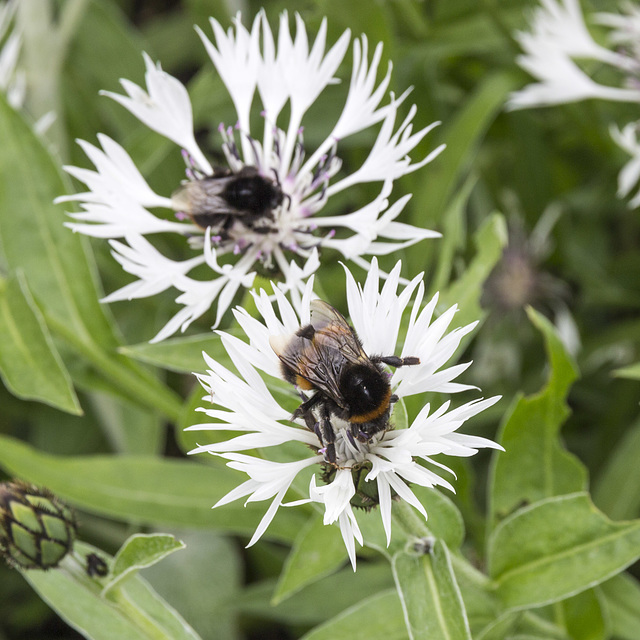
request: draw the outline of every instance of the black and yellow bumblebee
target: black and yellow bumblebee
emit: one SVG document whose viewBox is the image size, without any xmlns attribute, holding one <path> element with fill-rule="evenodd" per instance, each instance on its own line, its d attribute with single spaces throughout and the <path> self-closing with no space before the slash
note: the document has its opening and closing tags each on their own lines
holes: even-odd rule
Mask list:
<svg viewBox="0 0 640 640">
<path fill-rule="evenodd" d="M 286 197 L 276 176 L 274 181 L 260 173 L 256 167 L 247 165 L 235 173 L 229 170 L 217 170 L 213 175 L 186 182 L 172 196 L 173 205 L 175 209 L 184 213 L 197 225 L 205 230 L 209 226 L 214 233 L 224 238 L 235 222 L 241 222 L 245 227 L 255 231 L 267 233 L 274 218 L 274 211 L 282 204 Z"/>
<path fill-rule="evenodd" d="M 280 360 L 283 377 L 299 388 L 303 401 L 293 414 L 293 420 L 302 416 L 308 428 L 316 433 L 326 449 L 326 457 L 329 462 L 335 462 L 334 432 L 331 420 L 334 416 L 349 423 L 348 437 L 365 443 L 389 426 L 390 406 L 398 398 L 391 393 L 388 373 L 383 368 L 383 364 L 395 367 L 420 364 L 418 357 L 378 356 L 367 356 L 355 331 L 338 311 L 326 302 L 316 299 L 310 303 L 310 323 L 302 327 L 291 337 L 275 336 L 270 337 L 270 345 Z M 303 391 L 314 391 L 313 396 L 307 397 Z"/>
</svg>

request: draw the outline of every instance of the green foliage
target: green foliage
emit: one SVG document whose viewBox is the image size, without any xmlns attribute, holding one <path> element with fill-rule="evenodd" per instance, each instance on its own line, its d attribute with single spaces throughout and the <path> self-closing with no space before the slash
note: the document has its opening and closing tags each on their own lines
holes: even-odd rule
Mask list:
<svg viewBox="0 0 640 640">
<path fill-rule="evenodd" d="M 394 556 L 392 563 L 395 578 L 402 604 L 409 635 L 412 640 L 424 639 L 445 640 L 470 640 L 471 636 L 462 598 L 454 574 L 446 544 L 438 541 L 428 553 L 419 554 L 414 550 L 397 552 Z"/>
<path fill-rule="evenodd" d="M 50 334 L 21 274 L 17 275 L 4 282 L 0 292 L 0 333 L 6 337 L 0 344 L 0 374 L 7 388 L 17 397 L 37 400 L 71 413 L 80 414 L 81 410 L 68 373 L 52 340 Z"/>
<path fill-rule="evenodd" d="M 23 575 L 44 600 L 50 604 L 71 626 L 88 638 L 99 640 L 122 638 L 126 640 L 197 640 L 198 636 L 189 625 L 158 596 L 143 578 L 136 574 L 140 567 L 133 558 L 120 563 L 119 569 L 129 574 L 125 583 L 116 587 L 111 573 L 103 578 L 87 576 L 85 559 L 88 554 L 95 553 L 108 563 L 110 559 L 104 552 L 84 543 L 76 543 L 74 556 L 69 556 L 62 570 L 46 572 L 36 571 L 24 571 Z M 147 560 L 142 567 L 153 563 L 152 557 L 160 558 L 156 553 L 157 542 L 152 535 L 145 540 L 149 547 Z M 101 582 L 111 584 L 109 591 L 103 594 L 100 589 Z M 140 547 L 137 561 L 145 554 Z M 128 570 L 122 564 L 128 564 Z"/>
<path fill-rule="evenodd" d="M 640 627 L 640 426 L 638 408 L 640 372 L 640 216 L 615 197 L 617 175 L 626 159 L 609 139 L 608 126 L 637 117 L 624 105 L 593 102 L 504 114 L 508 93 L 530 81 L 514 62 L 519 49 L 512 36 L 535 3 L 402 0 L 352 3 L 314 0 L 297 7 L 312 33 L 327 16 L 329 43 L 347 28 L 368 35 L 370 59 L 377 41 L 385 42 L 380 74 L 393 61 L 391 88 L 398 96 L 411 85 L 401 117 L 416 103 L 416 130 L 438 119 L 442 122 L 411 155 L 416 162 L 442 142 L 448 147 L 436 161 L 396 182 L 390 201 L 414 194 L 398 220 L 441 231 L 444 236 L 380 259 L 384 268 L 402 257 L 404 278 L 424 270 L 427 292 L 440 292 L 438 311 L 457 303 L 455 326 L 481 321 L 455 357 L 474 362 L 461 381 L 503 399 L 462 428 L 497 441 L 506 449 L 462 460 L 436 459 L 458 475 L 446 476 L 458 494 L 412 487 L 429 519 L 397 500 L 393 506 L 389 545 L 378 510 L 356 513 L 367 546 L 358 549 L 358 568 L 352 571 L 338 526 L 325 526 L 313 504 L 281 508 L 257 545 L 244 548 L 267 510 L 265 501 L 210 507 L 247 478 L 214 456 L 187 458 L 185 452 L 229 433 L 182 431 L 203 420 L 204 393 L 191 373 L 204 371 L 203 351 L 232 371 L 235 367 L 206 315 L 186 334 L 154 345 L 146 342 L 177 310 L 173 300 L 159 296 L 105 306 L 99 298 L 131 281 L 109 255 L 107 242 L 88 240 L 64 227 L 71 204 L 53 204 L 55 197 L 83 190 L 62 171 L 63 165 L 89 166 L 75 139 L 94 141 L 101 131 L 126 147 L 152 188 L 166 196 L 177 187 L 185 167 L 173 144 L 145 127 L 99 90 L 120 91 L 119 78 L 144 81 L 143 49 L 188 85 L 199 143 L 219 162 L 218 123 L 234 124 L 234 107 L 192 27 L 208 29 L 209 14 L 228 25 L 239 4 L 212 0 L 154 3 L 148 0 L 19 0 L 28 98 L 22 111 L 12 109 L 0 91 L 0 465 L 2 473 L 45 486 L 76 510 L 80 527 L 74 551 L 51 571 L 0 569 L 0 639 L 72 637 L 66 625 L 88 639 L 164 639 L 292 637 L 323 639 L 637 640 Z M 316 283 L 330 301 L 344 300 L 343 270 L 328 250 Z M 338 119 L 340 105 L 327 98 L 316 108 L 304 134 L 310 146 Z M 528 280 L 492 281 L 505 250 L 526 258 Z M 373 138 L 364 132 L 340 148 L 344 166 L 359 167 Z M 357 194 L 332 198 L 333 216 L 370 199 L 379 185 L 364 185 Z M 429 398 L 419 395 L 396 405 L 396 429 L 408 425 Z M 550 204 L 561 212 L 545 243 L 537 223 Z M 562 318 L 568 308 L 582 344 L 569 350 Z M 284 502 L 305 497 L 312 471 L 298 479 Z M 88 575 L 87 555 L 94 553 L 106 563 L 107 575 Z M 298 399 L 284 383 L 272 390 L 289 411 Z M 56 118 L 45 135 L 34 132 L 34 121 L 54 109 Z M 338 95 L 346 95 L 352 53 L 339 70 Z M 273 26 L 287 3 L 271 2 L 264 9 Z M 261 5 L 242 3 L 245 25 Z M 253 315 L 256 308 L 249 294 L 235 298 Z M 242 337 L 229 313 L 220 326 Z M 290 446 L 276 451 L 281 461 L 292 460 Z M 178 260 L 185 257 L 167 239 L 167 251 Z M 269 274 L 261 273 L 255 282 L 266 287 Z"/>
</svg>

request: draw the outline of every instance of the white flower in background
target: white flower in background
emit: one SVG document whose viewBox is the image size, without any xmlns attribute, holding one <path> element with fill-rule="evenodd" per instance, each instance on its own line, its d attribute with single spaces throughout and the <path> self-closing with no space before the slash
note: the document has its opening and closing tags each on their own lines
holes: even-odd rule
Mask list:
<svg viewBox="0 0 640 640">
<path fill-rule="evenodd" d="M 533 12 L 531 23 L 531 32 L 519 32 L 516 36 L 524 52 L 516 61 L 539 82 L 512 94 L 507 106 L 511 109 L 516 109 L 571 102 L 591 98 L 598 98 L 615 101 L 640 102 L 640 87 L 634 79 L 640 69 L 640 59 L 631 54 L 629 50 L 613 51 L 596 43 L 587 28 L 578 0 L 541 0 L 542 5 Z M 623 74 L 622 83 L 630 85 L 627 89 L 600 84 L 589 77 L 575 61 L 595 60 L 613 67 Z M 620 35 L 615 30 L 610 37 L 612 44 L 623 42 Z M 598 21 L 604 24 L 610 14 L 599 14 Z M 626 82 L 632 77 L 634 82 Z"/>
<path fill-rule="evenodd" d="M 26 83 L 25 75 L 18 67 L 18 61 L 21 45 L 21 37 L 14 23 L 14 17 L 17 6 L 17 1 L 11 0 L 5 3 L 0 3 L 0 91 L 6 94 L 8 102 L 16 109 L 23 105 L 25 97 Z"/>
<path fill-rule="evenodd" d="M 615 142 L 633 158 L 623 167 L 618 176 L 618 197 L 623 198 L 629 195 L 634 186 L 640 181 L 640 144 L 638 140 L 638 126 L 640 126 L 640 122 L 629 123 L 621 130 L 613 124 L 610 128 L 611 135 Z M 640 191 L 629 202 L 629 206 L 634 208 L 640 206 Z"/>
<path fill-rule="evenodd" d="M 252 317 L 241 307 L 233 311 L 249 342 L 219 331 L 223 344 L 239 375 L 204 354 L 209 371 L 198 377 L 214 407 L 200 409 L 216 422 L 193 425 L 189 430 L 239 432 L 236 438 L 199 446 L 190 453 L 208 452 L 228 460 L 228 466 L 246 473 L 250 478 L 219 501 L 216 507 L 244 497 L 249 502 L 267 500 L 272 501 L 249 544 L 255 543 L 267 528 L 280 505 L 312 501 L 324 506 L 324 524 L 338 523 L 355 569 L 355 542 L 364 543 L 353 508 L 378 506 L 388 542 L 391 536 L 391 500 L 394 495 L 408 502 L 426 518 L 425 510 L 409 485 L 453 487 L 432 469 L 448 469 L 432 459 L 434 455 L 471 456 L 484 447 L 501 448 L 486 438 L 456 433 L 465 421 L 495 403 L 499 397 L 471 401 L 451 410 L 449 400 L 434 410 L 427 403 L 409 426 L 396 424 L 394 404 L 407 396 L 429 392 L 449 394 L 473 388 L 453 381 L 470 363 L 446 366 L 464 337 L 476 323 L 447 332 L 457 309 L 456 305 L 435 318 L 437 295 L 423 307 L 424 284 L 421 273 L 404 287 L 399 287 L 401 262 L 397 263 L 380 291 L 380 274 L 374 258 L 364 288 L 358 285 L 346 267 L 348 314 L 369 365 L 376 366 L 382 385 L 374 395 L 375 381 L 368 381 L 363 372 L 351 392 L 347 392 L 354 365 L 363 363 L 352 355 L 360 349 L 352 332 L 333 308 L 313 298 L 311 278 L 307 283 L 298 310 L 275 285 L 275 304 L 264 290 L 254 296 L 264 323 Z M 318 380 L 314 388 L 305 377 L 296 377 L 303 404 L 293 415 L 277 401 L 263 378 L 281 378 L 286 370 L 275 350 L 286 359 L 291 345 L 294 356 L 302 354 L 298 371 Z M 253 449 L 264 449 L 290 442 L 302 443 L 299 459 L 275 462 L 253 456 Z M 284 503 L 285 495 L 299 472 L 319 464 L 319 480 L 314 473 L 306 496 L 300 502 Z M 372 408 L 366 402 L 356 412 L 357 394 L 369 394 L 377 410 L 363 415 Z M 403 313 L 409 309 L 407 331 L 401 331 Z M 335 370 L 327 375 L 323 362 Z"/>
<path fill-rule="evenodd" d="M 612 49 L 597 44 L 588 30 L 578 0 L 541 0 L 541 4 L 532 15 L 530 33 L 520 32 L 516 36 L 524 52 L 516 61 L 538 81 L 511 95 L 506 108 L 512 110 L 573 102 L 591 98 L 636 103 L 640 102 L 640 8 L 629 2 L 623 5 L 624 14 L 600 13 L 592 15 L 593 22 L 609 28 L 608 39 Z M 637 123 L 630 123 L 621 131 L 616 127 L 611 127 L 612 137 L 619 146 L 631 155 L 632 159 L 620 173 L 618 195 L 622 198 L 629 193 L 640 177 L 636 136 Z M 596 69 L 605 64 L 617 74 L 620 86 L 605 85 L 591 78 L 581 64 L 588 60 L 597 61 Z M 636 197 L 629 203 L 632 208 L 640 205 L 640 197 Z"/>
<path fill-rule="evenodd" d="M 68 172 L 87 186 L 86 192 L 57 199 L 61 201 L 80 201 L 83 212 L 70 214 L 76 221 L 67 224 L 72 230 L 100 238 L 125 239 L 112 243 L 115 258 L 139 280 L 107 296 L 109 301 L 144 297 L 174 287 L 182 293 L 175 301 L 185 306 L 152 340 L 161 340 L 189 325 L 212 305 L 217 304 L 217 325 L 239 287 L 251 287 L 256 263 L 280 273 L 284 281 L 279 288 L 300 294 L 308 277 L 319 264 L 317 250 L 328 246 L 367 269 L 366 256 L 387 254 L 440 234 L 395 221 L 409 198 L 388 203 L 394 179 L 427 165 L 444 148 L 443 144 L 413 165 L 408 155 L 437 123 L 413 133 L 414 105 L 399 123 L 399 112 L 408 92 L 398 97 L 388 91 L 392 65 L 378 84 L 376 80 L 382 53 L 381 43 L 376 48 L 370 61 L 366 36 L 354 40 L 351 78 L 342 112 L 322 143 L 312 151 L 304 148 L 304 116 L 318 97 L 338 81 L 334 76 L 349 47 L 350 34 L 348 30 L 326 51 L 326 21 L 322 23 L 314 43 L 309 42 L 303 20 L 296 14 L 295 38 L 290 31 L 288 14 L 282 14 L 276 41 L 263 12 L 258 13 L 249 31 L 236 17 L 235 28 L 226 31 L 211 18 L 215 44 L 198 28 L 198 33 L 235 106 L 238 122 L 218 126 L 228 167 L 214 167 L 195 139 L 191 104 L 185 87 L 146 56 L 146 90 L 127 80 L 121 80 L 126 96 L 105 91 L 147 126 L 175 143 L 181 149 L 186 165 L 186 181 L 179 175 L 162 196 L 154 193 L 124 148 L 106 136 L 98 135 L 100 146 L 79 141 L 96 170 L 66 167 Z M 358 210 L 342 215 L 318 216 L 332 196 L 352 186 L 368 182 L 382 183 L 380 195 Z M 378 134 L 367 159 L 350 173 L 341 172 L 340 147 L 343 139 L 378 124 Z M 164 256 L 148 236 L 169 233 L 184 236 L 193 257 L 178 263 Z M 249 119 L 258 102 L 264 126 L 260 137 L 253 132 Z M 202 280 L 187 275 L 198 268 Z"/>
</svg>

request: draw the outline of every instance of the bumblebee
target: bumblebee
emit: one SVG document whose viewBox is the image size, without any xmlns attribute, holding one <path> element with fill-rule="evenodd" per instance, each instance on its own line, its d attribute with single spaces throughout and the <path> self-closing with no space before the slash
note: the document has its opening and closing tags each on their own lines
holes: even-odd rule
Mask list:
<svg viewBox="0 0 640 640">
<path fill-rule="evenodd" d="M 187 182 L 172 195 L 174 208 L 188 215 L 195 224 L 204 229 L 211 227 L 214 232 L 224 237 L 235 222 L 240 222 L 246 227 L 259 232 L 267 233 L 270 229 L 269 223 L 274 221 L 273 211 L 283 203 L 285 196 L 277 179 L 273 181 L 259 173 L 255 166 L 246 166 L 236 173 L 226 170 L 214 175 Z"/>
<path fill-rule="evenodd" d="M 348 422 L 347 437 L 356 445 L 354 438 L 364 443 L 389 426 L 390 405 L 398 399 L 392 394 L 387 372 L 383 368 L 383 364 L 395 367 L 420 364 L 418 357 L 368 356 L 354 330 L 337 310 L 325 302 L 317 299 L 310 303 L 310 324 L 302 327 L 291 337 L 275 336 L 270 337 L 270 345 L 280 360 L 283 377 L 299 388 L 303 401 L 293 414 L 293 420 L 302 416 L 308 428 L 314 431 L 324 445 L 327 461 L 335 463 L 335 434 L 331 419 L 335 417 Z M 308 398 L 303 391 L 315 391 Z"/>
</svg>

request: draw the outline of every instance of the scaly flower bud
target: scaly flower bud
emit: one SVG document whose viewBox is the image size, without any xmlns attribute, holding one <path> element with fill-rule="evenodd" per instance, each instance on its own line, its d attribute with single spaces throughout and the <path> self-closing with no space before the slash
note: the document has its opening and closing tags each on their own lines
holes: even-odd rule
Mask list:
<svg viewBox="0 0 640 640">
<path fill-rule="evenodd" d="M 0 483 L 0 551 L 10 565 L 28 569 L 38 568 L 46 570 L 57 566 L 67 553 L 71 551 L 75 539 L 77 524 L 72 510 L 47 490 L 21 481 Z"/>
</svg>

